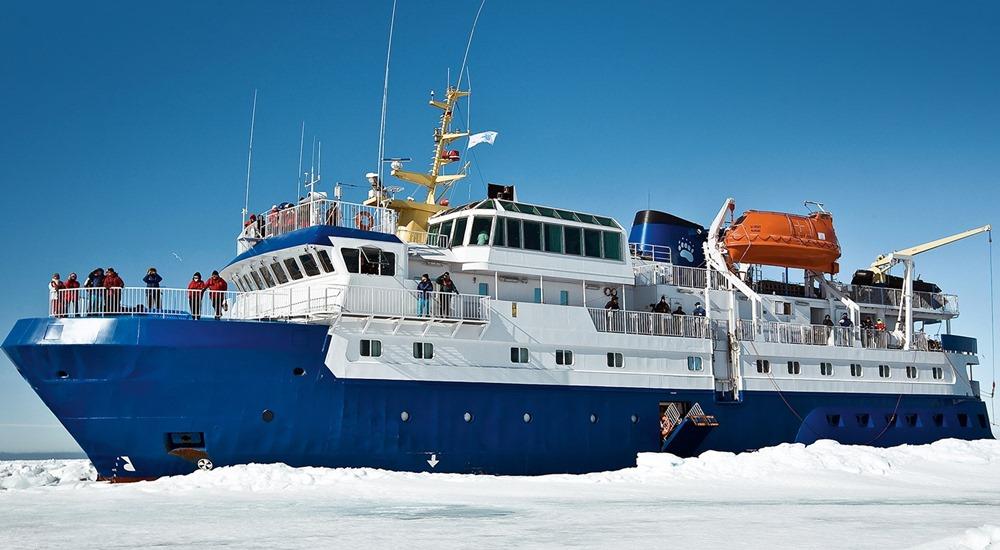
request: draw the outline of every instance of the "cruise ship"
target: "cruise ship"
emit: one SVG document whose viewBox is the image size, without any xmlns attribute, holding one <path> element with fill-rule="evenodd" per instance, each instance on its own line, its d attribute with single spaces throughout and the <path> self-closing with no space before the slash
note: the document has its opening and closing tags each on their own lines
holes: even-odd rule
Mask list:
<svg viewBox="0 0 1000 550">
<path fill-rule="evenodd" d="M 835 278 L 841 252 L 830 213 L 817 204 L 800 214 L 749 210 L 737 215 L 735 200 L 727 200 L 707 226 L 660 211 L 640 211 L 628 229 L 612 217 L 521 200 L 514 187 L 490 185 L 483 198 L 453 207 L 439 195 L 467 173 L 456 145 L 470 133 L 452 129 L 453 109 L 468 92 L 451 87 L 429 104 L 440 112 L 429 172 L 411 172 L 396 160 L 390 176 L 421 188 L 421 199 L 400 198 L 373 173 L 367 198 L 355 204 L 317 190 L 315 180 L 304 198 L 251 218 L 236 236 L 236 256 L 221 272 L 227 291 L 127 288 L 58 290 L 49 296 L 49 315 L 17 321 L 1 346 L 22 375 L 91 459 L 101 478 L 114 481 L 146 479 L 244 463 L 284 463 L 292 466 L 369 467 L 404 471 L 528 475 L 601 471 L 635 466 L 638 452 L 664 452 L 688 458 L 709 450 L 741 452 L 788 442 L 810 443 L 822 439 L 873 447 L 928 443 L 942 438 L 991 439 L 990 423 L 975 376 L 977 340 L 951 332 L 959 311 L 958 298 L 914 277 L 915 255 L 988 230 L 989 226 L 881 256 L 844 283 Z M 768 281 L 761 266 L 783 269 L 788 276 Z"/>
</svg>

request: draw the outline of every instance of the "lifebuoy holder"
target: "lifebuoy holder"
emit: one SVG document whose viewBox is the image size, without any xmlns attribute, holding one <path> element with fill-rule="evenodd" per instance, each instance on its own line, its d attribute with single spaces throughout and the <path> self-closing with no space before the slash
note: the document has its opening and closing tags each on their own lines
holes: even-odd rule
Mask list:
<svg viewBox="0 0 1000 550">
<path fill-rule="evenodd" d="M 374 217 L 370 212 L 366 211 L 359 211 L 354 218 L 355 223 L 357 228 L 364 231 L 369 231 L 374 225 Z"/>
</svg>

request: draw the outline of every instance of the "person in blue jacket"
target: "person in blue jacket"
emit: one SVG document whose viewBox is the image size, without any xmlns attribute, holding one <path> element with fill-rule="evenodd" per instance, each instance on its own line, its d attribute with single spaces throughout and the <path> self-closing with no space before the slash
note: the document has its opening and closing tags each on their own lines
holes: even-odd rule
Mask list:
<svg viewBox="0 0 1000 550">
<path fill-rule="evenodd" d="M 157 272 L 156 267 L 150 267 L 142 281 L 146 284 L 147 309 L 152 310 L 157 310 L 161 309 L 161 292 L 159 288 L 162 278 Z"/>
<path fill-rule="evenodd" d="M 418 294 L 418 316 L 429 316 L 430 312 L 430 294 L 434 289 L 434 284 L 429 279 L 429 275 L 425 273 L 421 277 L 420 281 L 417 286 Z"/>
</svg>

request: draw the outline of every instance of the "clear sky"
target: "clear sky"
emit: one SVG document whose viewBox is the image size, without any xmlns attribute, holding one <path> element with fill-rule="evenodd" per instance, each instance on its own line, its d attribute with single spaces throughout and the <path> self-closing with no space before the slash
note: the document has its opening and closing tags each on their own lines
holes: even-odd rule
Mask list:
<svg viewBox="0 0 1000 550">
<path fill-rule="evenodd" d="M 478 146 L 473 176 L 451 193 L 454 201 L 484 194 L 484 180 L 517 185 L 521 200 L 613 215 L 628 227 L 635 211 L 650 206 L 707 224 L 727 196 L 736 198 L 738 207 L 803 212 L 802 200 L 822 201 L 834 213 L 846 277 L 878 254 L 999 220 L 996 209 L 1000 192 L 1000 5 L 994 2 L 854 1 L 824 2 L 542 2 L 490 0 L 483 12 L 469 59 L 474 130 L 498 130 L 497 144 Z M 219 268 L 232 258 L 240 223 L 252 89 L 259 88 L 251 210 L 295 198 L 300 124 L 305 119 L 307 148 L 314 135 L 322 141 L 324 191 L 336 181 L 363 185 L 376 160 L 385 46 L 391 1 L 240 2 L 19 2 L 6 4 L 0 26 L 0 179 L 3 195 L 0 235 L 8 258 L 0 272 L 0 332 L 5 333 L 17 318 L 44 315 L 50 275 L 113 265 L 135 285 L 149 265 L 157 266 L 170 286 L 185 285 L 192 271 Z M 390 86 L 387 155 L 414 157 L 414 167 L 424 166 L 438 112 L 426 105 L 429 90 L 444 88 L 448 68 L 457 72 L 479 0 L 440 2 L 399 0 Z M 953 331 L 980 338 L 982 387 L 989 388 L 991 358 L 987 243 L 983 236 L 920 257 L 917 272 L 961 297 L 962 314 Z M 5 358 L 0 359 L 0 451 L 73 450 L 76 446 Z"/>
</svg>

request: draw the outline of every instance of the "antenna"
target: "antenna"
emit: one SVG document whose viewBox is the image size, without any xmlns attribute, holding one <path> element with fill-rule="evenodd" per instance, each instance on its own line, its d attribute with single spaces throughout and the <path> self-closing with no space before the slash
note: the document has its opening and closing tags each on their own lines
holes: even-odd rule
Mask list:
<svg viewBox="0 0 1000 550">
<path fill-rule="evenodd" d="M 466 64 L 472 41 L 478 20 L 487 0 L 482 0 L 481 4 L 478 10 L 471 29 L 470 32 L 461 68 L 459 74 L 459 78 L 455 89 L 460 89 L 461 85 L 462 77 L 466 67 Z"/>
<path fill-rule="evenodd" d="M 383 181 L 383 172 L 385 141 L 385 132 L 387 112 L 387 103 L 389 74 L 392 39 L 394 28 L 394 22 L 396 10 L 396 0 L 394 0 L 391 15 L 384 78 L 380 128 L 378 150 L 378 164 L 377 171 L 379 183 Z"/>
<path fill-rule="evenodd" d="M 248 208 L 252 161 L 252 150 L 255 120 L 255 116 L 257 96 L 257 90 L 255 87 L 254 92 L 252 107 L 250 131 L 249 139 L 246 182 L 245 199 L 245 203 L 242 213 L 243 223 L 246 223 Z"/>
<path fill-rule="evenodd" d="M 293 196 L 297 197 L 299 193 L 301 188 L 302 168 L 303 154 L 304 138 L 304 119 L 301 123 L 300 138 L 300 145 L 299 158 L 298 169 L 296 179 L 296 190 Z"/>
<path fill-rule="evenodd" d="M 322 142 L 320 141 L 318 142 L 317 165 L 317 181 L 321 180 L 321 165 L 322 167 L 321 158 L 321 150 Z"/>
<path fill-rule="evenodd" d="M 316 137 L 314 134 L 313 138 L 311 150 L 311 161 L 310 176 L 310 180 L 314 179 L 315 175 L 316 148 Z"/>
</svg>

